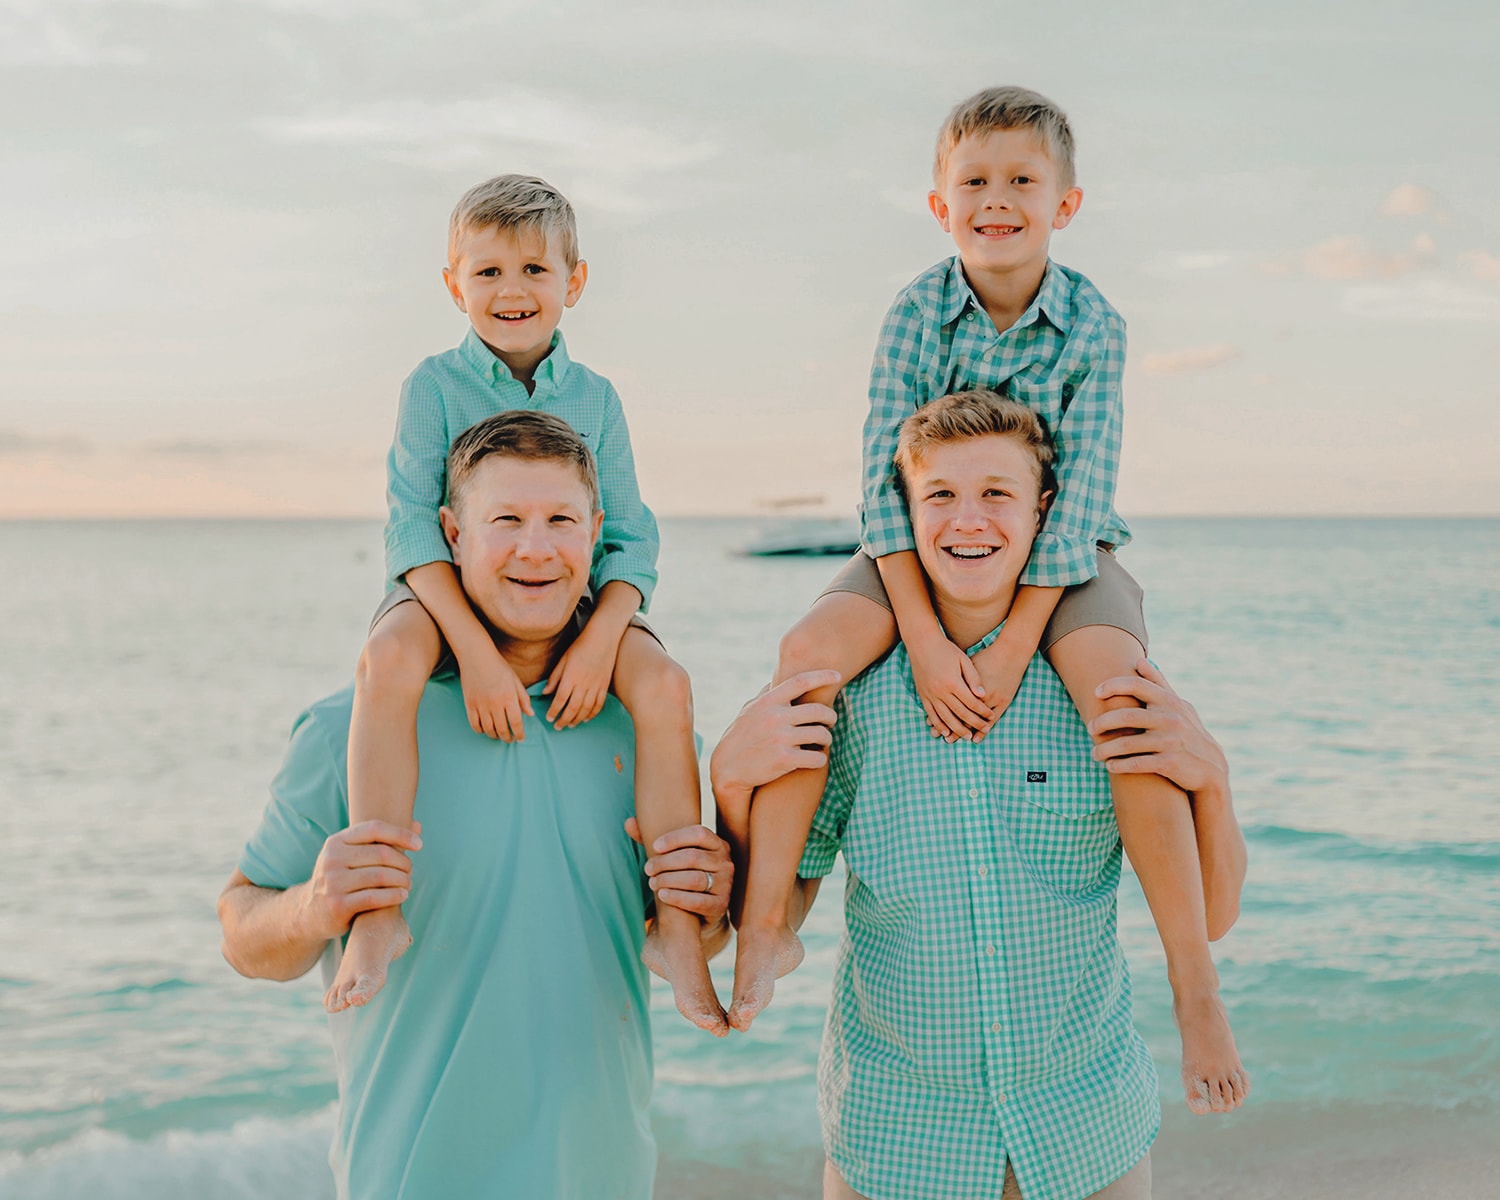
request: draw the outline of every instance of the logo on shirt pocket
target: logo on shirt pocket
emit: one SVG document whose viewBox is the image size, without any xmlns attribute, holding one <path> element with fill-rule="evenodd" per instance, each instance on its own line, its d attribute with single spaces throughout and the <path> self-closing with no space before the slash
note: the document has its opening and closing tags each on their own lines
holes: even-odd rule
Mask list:
<svg viewBox="0 0 1500 1200">
<path fill-rule="evenodd" d="M 1046 771 L 1032 770 L 1026 771 L 1026 783 L 1046 783 L 1048 777 Z"/>
</svg>

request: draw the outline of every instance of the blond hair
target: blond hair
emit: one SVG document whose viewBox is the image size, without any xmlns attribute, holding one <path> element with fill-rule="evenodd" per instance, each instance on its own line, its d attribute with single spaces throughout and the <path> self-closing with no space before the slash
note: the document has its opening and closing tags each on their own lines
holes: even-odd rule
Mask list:
<svg viewBox="0 0 1500 1200">
<path fill-rule="evenodd" d="M 1052 101 L 1036 92 L 1017 86 L 1003 86 L 984 89 L 958 104 L 949 114 L 939 133 L 934 160 L 934 185 L 941 190 L 949 157 L 961 138 L 968 136 L 979 137 L 1001 130 L 1028 130 L 1034 135 L 1057 170 L 1064 191 L 1075 184 L 1074 139 L 1066 114 Z"/>
<path fill-rule="evenodd" d="M 460 239 L 474 229 L 495 228 L 517 234 L 533 233 L 541 237 L 549 248 L 556 248 L 570 273 L 580 260 L 574 210 L 568 200 L 556 189 L 540 178 L 515 173 L 492 178 L 472 187 L 460 198 L 450 218 L 448 255 L 449 267 L 456 263 Z"/>
<path fill-rule="evenodd" d="M 1036 467 L 1040 496 L 1055 492 L 1055 449 L 1044 422 L 1031 409 L 992 390 L 977 389 L 946 395 L 923 406 L 905 420 L 900 429 L 895 460 L 897 480 L 905 494 L 907 474 L 937 445 L 991 435 L 1005 436 L 1015 440 L 1031 453 Z"/>
<path fill-rule="evenodd" d="M 509 410 L 484 419 L 460 433 L 453 441 L 447 459 L 448 505 L 456 510 L 460 505 L 463 491 L 479 464 L 489 457 L 500 455 L 531 461 L 552 461 L 574 466 L 589 493 L 591 514 L 601 510 L 600 488 L 594 459 L 583 440 L 568 423 L 555 415 L 533 410 Z"/>
</svg>

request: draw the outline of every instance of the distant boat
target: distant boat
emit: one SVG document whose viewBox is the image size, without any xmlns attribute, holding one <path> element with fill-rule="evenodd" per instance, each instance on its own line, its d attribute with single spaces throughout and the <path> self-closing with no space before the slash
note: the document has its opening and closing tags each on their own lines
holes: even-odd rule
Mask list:
<svg viewBox="0 0 1500 1200">
<path fill-rule="evenodd" d="M 742 554 L 752 556 L 850 556 L 859 548 L 859 524 L 853 519 L 799 519 L 782 521 L 742 548 Z"/>
</svg>

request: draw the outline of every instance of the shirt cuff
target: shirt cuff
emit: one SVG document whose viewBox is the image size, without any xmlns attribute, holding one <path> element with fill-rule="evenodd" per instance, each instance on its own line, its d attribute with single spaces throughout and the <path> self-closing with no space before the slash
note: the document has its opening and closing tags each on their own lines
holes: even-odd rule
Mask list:
<svg viewBox="0 0 1500 1200">
<path fill-rule="evenodd" d="M 1069 587 L 1087 582 L 1097 576 L 1097 542 L 1093 539 L 1044 533 L 1036 539 L 1027 565 L 1018 582 L 1022 585 L 1045 587 Z"/>
<path fill-rule="evenodd" d="M 834 866 L 839 848 L 838 843 L 821 837 L 814 831 L 806 844 L 797 872 L 799 877 L 807 879 L 820 879 L 830 874 Z"/>
<path fill-rule="evenodd" d="M 435 562 L 452 562 L 451 552 L 438 524 L 429 520 L 407 520 L 388 526 L 385 537 L 385 552 L 388 580 L 392 583 L 399 581 L 408 572 L 418 567 Z"/>
<path fill-rule="evenodd" d="M 917 545 L 908 525 L 899 531 L 876 531 L 868 529 L 864 530 L 862 540 L 862 548 L 873 560 L 896 553 L 915 550 Z"/>
<path fill-rule="evenodd" d="M 640 592 L 642 599 L 640 610 L 644 614 L 648 609 L 658 577 L 657 571 L 631 562 L 624 554 L 613 553 L 602 559 L 593 575 L 592 583 L 596 591 L 601 590 L 605 584 L 615 581 L 624 582 L 634 587 Z"/>
</svg>

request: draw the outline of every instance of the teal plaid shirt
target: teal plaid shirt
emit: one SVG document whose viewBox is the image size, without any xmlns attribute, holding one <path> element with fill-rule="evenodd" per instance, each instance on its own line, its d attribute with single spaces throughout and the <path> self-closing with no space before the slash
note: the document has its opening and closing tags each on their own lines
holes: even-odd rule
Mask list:
<svg viewBox="0 0 1500 1200">
<path fill-rule="evenodd" d="M 1026 1200 L 1077 1200 L 1102 1188 L 1134 1166 L 1154 1141 L 1160 1120 L 1156 1075 L 1147 1047 L 1132 1023 L 1129 975 L 1115 929 L 1121 850 L 1106 771 L 1091 758 L 1092 742 L 1059 678 L 1038 654 L 1013 702 L 986 741 L 946 744 L 929 733 L 903 645 L 843 690 L 828 781 L 799 870 L 806 879 L 827 875 L 841 849 L 846 864 L 845 923 L 819 1065 L 820 1109 L 827 1153 L 851 1188 L 873 1200 L 954 1200 L 1000 1196 L 1008 1157 Z"/>
<path fill-rule="evenodd" d="M 1001 333 L 973 293 L 956 256 L 927 270 L 898 294 L 883 323 L 872 367 L 863 452 L 863 545 L 872 558 L 915 548 L 907 506 L 896 486 L 893 462 L 901 423 L 919 407 L 950 392 L 991 387 L 1028 406 L 1045 421 L 1057 448 L 1058 492 L 1020 583 L 1048 587 L 1076 585 L 1096 576 L 1096 542 L 1124 545 L 1131 535 L 1113 508 L 1121 437 L 1121 384 L 1126 344 L 1124 321 L 1083 275 L 1049 261 L 1038 295 L 1014 326 Z"/>
<path fill-rule="evenodd" d="M 604 520 L 590 578 L 595 591 L 614 579 L 629 583 L 641 593 L 643 611 L 649 604 L 657 578 L 659 539 L 655 518 L 640 498 L 627 426 L 617 393 L 608 380 L 569 358 L 561 332 L 555 334 L 552 349 L 536 370 L 532 395 L 471 329 L 459 347 L 423 360 L 403 384 L 394 441 L 387 460 L 389 517 L 385 532 L 387 577 L 393 583 L 419 565 L 452 559 L 437 517 L 447 493 L 446 460 L 452 439 L 478 421 L 506 410 L 539 410 L 561 417 L 581 435 L 594 457 L 599 474 Z"/>
</svg>

